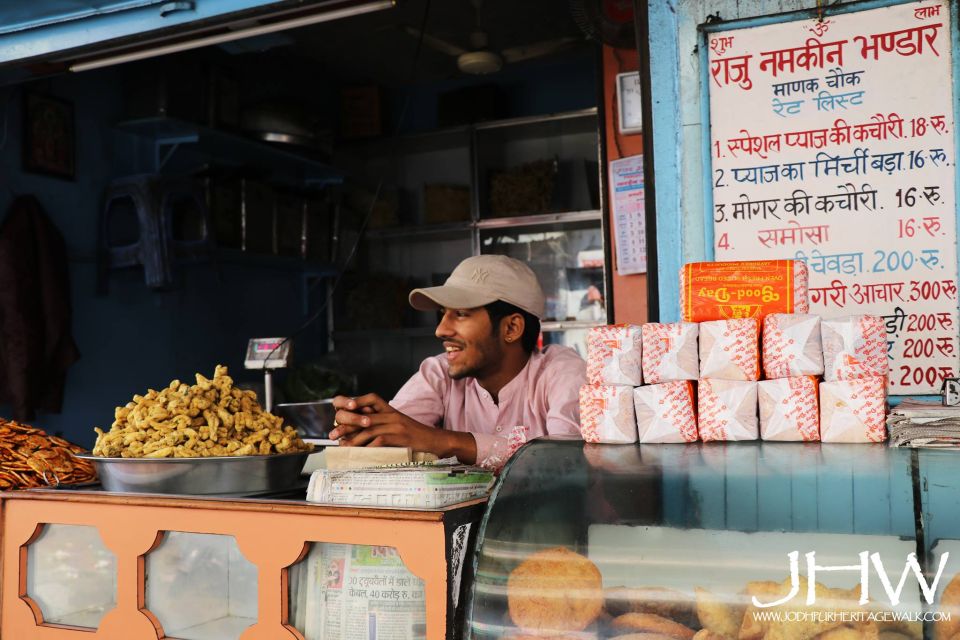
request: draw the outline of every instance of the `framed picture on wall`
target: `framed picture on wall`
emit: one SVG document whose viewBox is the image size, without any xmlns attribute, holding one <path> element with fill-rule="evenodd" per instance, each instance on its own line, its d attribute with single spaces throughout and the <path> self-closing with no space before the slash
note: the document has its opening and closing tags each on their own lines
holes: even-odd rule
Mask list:
<svg viewBox="0 0 960 640">
<path fill-rule="evenodd" d="M 25 171 L 44 174 L 71 180 L 75 178 L 75 131 L 73 106 L 68 102 L 52 97 L 27 92 L 24 97 L 23 158 L 23 167 Z"/>
</svg>

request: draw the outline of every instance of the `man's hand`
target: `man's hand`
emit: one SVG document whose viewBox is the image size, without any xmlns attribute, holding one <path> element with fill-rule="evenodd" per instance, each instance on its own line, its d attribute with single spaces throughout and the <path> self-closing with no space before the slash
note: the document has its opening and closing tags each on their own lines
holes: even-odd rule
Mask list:
<svg viewBox="0 0 960 640">
<path fill-rule="evenodd" d="M 476 442 L 471 434 L 448 431 L 421 423 L 406 415 L 397 411 L 375 393 L 354 398 L 338 396 L 333 402 L 336 412 L 336 425 L 329 438 L 339 440 L 341 446 L 389 446 L 408 447 L 413 450 L 433 453 L 440 457 L 456 456 L 461 462 L 472 464 L 476 459 Z"/>
</svg>

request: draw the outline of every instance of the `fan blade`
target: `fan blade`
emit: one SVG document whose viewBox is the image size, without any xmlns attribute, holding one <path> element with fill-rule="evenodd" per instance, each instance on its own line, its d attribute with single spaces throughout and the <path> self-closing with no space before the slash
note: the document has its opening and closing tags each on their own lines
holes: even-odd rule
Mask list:
<svg viewBox="0 0 960 640">
<path fill-rule="evenodd" d="M 416 28 L 409 26 L 402 26 L 399 28 L 411 36 L 417 39 L 422 39 L 424 44 L 438 51 L 453 57 L 457 57 L 467 52 L 467 50 L 444 40 L 423 32 Z"/>
<path fill-rule="evenodd" d="M 506 62 L 512 63 L 535 58 L 547 55 L 567 49 L 578 43 L 583 42 L 583 39 L 578 37 L 566 37 L 558 39 L 540 42 L 522 46 L 508 48 L 501 51 L 502 56 Z"/>
</svg>

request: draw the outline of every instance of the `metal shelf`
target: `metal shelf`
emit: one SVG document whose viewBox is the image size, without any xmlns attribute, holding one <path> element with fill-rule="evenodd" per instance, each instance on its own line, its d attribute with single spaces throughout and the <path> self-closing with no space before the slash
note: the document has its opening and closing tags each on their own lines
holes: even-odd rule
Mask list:
<svg viewBox="0 0 960 640">
<path fill-rule="evenodd" d="M 603 213 L 599 210 L 580 211 L 539 214 L 501 218 L 491 218 L 473 222 L 464 222 L 444 224 L 428 224 L 406 227 L 369 230 L 366 236 L 371 239 L 413 239 L 440 235 L 455 236 L 468 233 L 475 228 L 481 230 L 561 224 L 600 221 Z"/>
<path fill-rule="evenodd" d="M 601 321 L 545 321 L 541 323 L 541 332 L 560 332 L 570 330 L 584 330 L 606 325 L 606 323 Z"/>
<path fill-rule="evenodd" d="M 159 171 L 182 145 L 195 145 L 200 152 L 227 166 L 250 166 L 265 171 L 275 181 L 311 186 L 323 186 L 342 183 L 343 173 L 306 152 L 298 152 L 253 139 L 237 133 L 228 132 L 173 118 L 153 117 L 124 121 L 117 124 L 118 129 L 153 141 L 156 146 L 156 167 Z"/>
<path fill-rule="evenodd" d="M 413 238 L 429 236 L 466 234 L 474 228 L 474 222 L 458 222 L 457 223 L 435 224 L 426 224 L 415 226 L 392 228 L 376 229 L 367 231 L 367 237 L 373 239 L 394 239 Z"/>
<path fill-rule="evenodd" d="M 592 107 L 586 109 L 538 116 L 522 117 L 475 124 L 474 127 L 478 131 L 521 126 L 542 124 L 572 120 L 582 118 L 597 117 L 597 107 Z"/>
<path fill-rule="evenodd" d="M 498 218 L 488 218 L 477 221 L 476 225 L 480 230 L 542 225 L 597 221 L 601 220 L 603 213 L 599 210 L 588 210 L 584 211 L 562 212 Z"/>
</svg>

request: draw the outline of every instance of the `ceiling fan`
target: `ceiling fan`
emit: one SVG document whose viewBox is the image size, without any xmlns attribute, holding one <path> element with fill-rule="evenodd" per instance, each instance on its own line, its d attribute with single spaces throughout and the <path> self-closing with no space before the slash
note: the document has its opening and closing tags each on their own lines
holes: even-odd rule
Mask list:
<svg viewBox="0 0 960 640">
<path fill-rule="evenodd" d="M 505 63 L 513 63 L 545 56 L 564 50 L 583 40 L 579 37 L 565 37 L 503 49 L 498 52 L 489 49 L 489 36 L 480 26 L 480 16 L 484 0 L 471 0 L 476 16 L 475 29 L 469 34 L 469 48 L 465 48 L 431 35 L 411 26 L 400 26 L 402 30 L 416 38 L 422 38 L 423 44 L 455 58 L 459 70 L 465 74 L 480 75 L 498 72 Z"/>
</svg>

